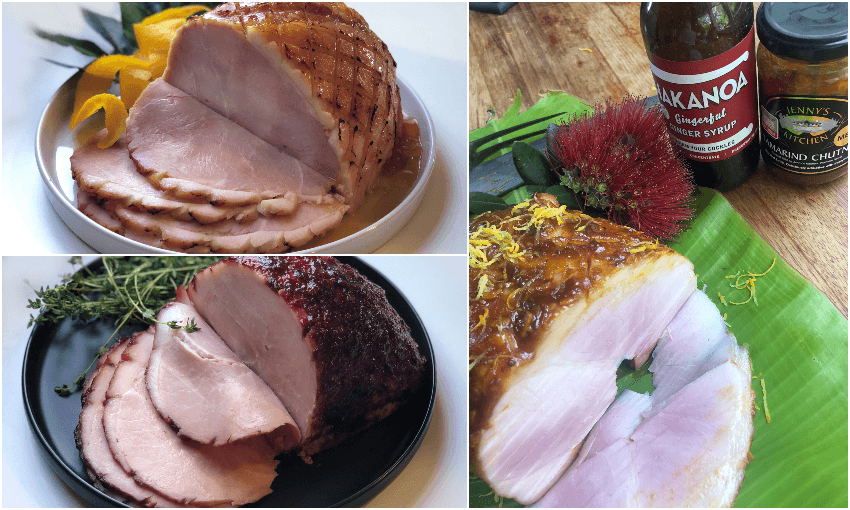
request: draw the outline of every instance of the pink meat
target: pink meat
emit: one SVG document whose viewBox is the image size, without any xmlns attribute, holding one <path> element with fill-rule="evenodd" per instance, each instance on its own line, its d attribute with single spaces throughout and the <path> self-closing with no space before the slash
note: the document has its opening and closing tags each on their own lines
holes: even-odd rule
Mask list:
<svg viewBox="0 0 850 510">
<path fill-rule="evenodd" d="M 250 439 L 222 446 L 211 446 L 181 439 L 159 415 L 150 400 L 145 382 L 145 370 L 149 360 L 154 338 L 153 332 L 148 331 L 136 337 L 128 344 L 110 382 L 104 408 L 103 425 L 110 450 L 116 460 L 139 484 L 153 489 L 180 503 L 203 506 L 222 505 L 243 505 L 257 500 L 271 492 L 270 486 L 276 475 L 275 470 L 277 462 L 273 460 L 271 450 L 262 438 Z"/>
<path fill-rule="evenodd" d="M 302 433 L 301 454 L 309 455 L 333 445 L 388 415 L 401 404 L 420 382 L 424 364 L 407 326 L 387 301 L 383 291 L 351 268 L 329 257 L 239 257 L 222 261 L 199 273 L 188 287 L 188 293 L 197 309 L 239 358 L 268 384 L 289 411 Z"/>
<path fill-rule="evenodd" d="M 147 386 L 151 400 L 161 416 L 177 430 L 178 434 L 202 443 L 218 445 L 267 434 L 279 452 L 286 450 L 300 442 L 300 432 L 287 411 L 269 387 L 243 363 L 235 355 L 209 325 L 200 316 L 191 305 L 182 304 L 175 301 L 165 306 L 158 315 L 153 349 L 147 370 Z M 191 333 L 169 327 L 168 322 L 186 326 L 191 320 L 200 330 Z"/>
<path fill-rule="evenodd" d="M 345 197 L 346 204 L 356 209 L 372 186 L 390 154 L 400 127 L 401 105 L 395 74 L 396 64 L 386 45 L 372 32 L 361 16 L 341 3 L 225 3 L 210 13 L 190 19 L 173 40 L 164 79 L 267 142 L 289 153 L 334 181 L 334 190 Z"/>
<path fill-rule="evenodd" d="M 132 109 L 125 134 L 131 156 L 141 170 L 161 188 L 169 190 L 179 197 L 206 197 L 218 204 L 245 205 L 283 196 L 289 191 L 301 197 L 318 198 L 328 194 L 332 181 L 207 107 L 189 95 L 160 79 L 147 87 Z"/>
<path fill-rule="evenodd" d="M 96 144 L 106 133 L 105 129 L 92 138 L 89 142 L 76 150 L 71 157 L 71 169 L 73 177 L 81 190 L 100 199 L 117 199 L 126 205 L 138 207 L 150 213 L 165 212 L 178 219 L 191 220 L 207 223 L 233 218 L 238 221 L 256 218 L 258 211 L 256 206 L 215 206 L 206 201 L 181 199 L 153 186 L 149 180 L 139 173 L 135 164 L 130 157 L 125 137 L 120 138 L 115 144 L 106 149 L 99 149 Z"/>
<path fill-rule="evenodd" d="M 88 377 L 83 389 L 83 406 L 75 433 L 76 443 L 91 478 L 122 495 L 146 506 L 167 507 L 175 507 L 177 503 L 149 489 L 139 486 L 121 467 L 114 459 L 107 443 L 102 422 L 105 395 L 115 369 L 129 340 L 125 339 L 115 345 L 99 359 L 97 366 Z"/>
</svg>

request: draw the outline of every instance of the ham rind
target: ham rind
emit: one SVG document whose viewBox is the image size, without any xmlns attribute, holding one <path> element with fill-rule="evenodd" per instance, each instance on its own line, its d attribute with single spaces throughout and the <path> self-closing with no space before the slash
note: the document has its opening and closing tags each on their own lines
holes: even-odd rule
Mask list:
<svg viewBox="0 0 850 510">
<path fill-rule="evenodd" d="M 105 395 L 117 364 L 129 340 L 125 339 L 115 345 L 99 358 L 97 365 L 87 379 L 83 389 L 83 406 L 75 433 L 76 443 L 91 479 L 107 488 L 115 491 L 122 496 L 146 506 L 161 507 L 175 507 L 177 503 L 151 490 L 141 487 L 128 475 L 114 459 L 107 443 L 102 422 Z"/>
<path fill-rule="evenodd" d="M 392 150 L 401 122 L 400 97 L 395 75 L 396 64 L 385 44 L 373 33 L 360 15 L 340 3 L 225 3 L 207 14 L 190 19 L 173 40 L 164 79 L 267 142 L 290 154 L 335 182 L 334 188 L 353 209 L 357 208 L 376 179 Z"/>
<path fill-rule="evenodd" d="M 125 134 L 131 157 L 140 169 L 157 187 L 168 190 L 178 198 L 204 198 L 220 205 L 240 206 L 259 203 L 263 200 L 283 197 L 288 193 L 294 193 L 301 198 L 318 199 L 329 193 L 332 181 L 244 129 L 163 80 L 159 78 L 146 88 L 131 110 Z"/>
<path fill-rule="evenodd" d="M 118 200 L 125 205 L 138 207 L 150 213 L 166 212 L 177 219 L 194 220 L 203 223 L 210 223 L 231 218 L 240 221 L 255 219 L 259 211 L 256 206 L 217 206 L 204 202 L 182 200 L 171 196 L 165 191 L 154 187 L 149 180 L 139 173 L 135 164 L 130 157 L 125 137 L 121 137 L 117 142 L 107 149 L 100 149 L 96 144 L 107 132 L 103 130 L 97 134 L 86 144 L 75 150 L 71 158 L 71 167 L 72 175 L 81 190 L 102 200 L 111 199 Z"/>
<path fill-rule="evenodd" d="M 289 411 L 302 433 L 301 455 L 306 457 L 336 444 L 350 435 L 386 417 L 404 402 L 421 381 L 425 360 L 419 353 L 408 327 L 386 300 L 384 291 L 351 268 L 329 257 L 238 257 L 222 261 L 199 273 L 188 287 L 188 293 L 198 311 L 237 355 L 268 384 Z"/>
<path fill-rule="evenodd" d="M 132 339 L 126 348 L 109 384 L 104 408 L 103 425 L 110 451 L 121 466 L 139 484 L 152 489 L 180 503 L 201 506 L 228 505 L 241 505 L 256 501 L 271 492 L 270 486 L 276 475 L 272 451 L 263 437 L 220 446 L 211 446 L 181 439 L 177 434 L 159 415 L 150 400 L 145 382 L 145 374 L 155 335 L 149 331 Z"/>
<path fill-rule="evenodd" d="M 300 442 L 300 432 L 287 411 L 269 387 L 241 361 L 236 356 L 191 305 L 173 302 L 164 307 L 158 315 L 153 349 L 146 373 L 146 382 L 151 400 L 159 413 L 180 435 L 205 444 L 221 445 L 252 437 L 265 435 L 275 445 L 276 451 L 285 451 Z M 170 327 L 169 323 L 184 326 L 192 321 L 200 330 L 191 333 Z"/>
</svg>

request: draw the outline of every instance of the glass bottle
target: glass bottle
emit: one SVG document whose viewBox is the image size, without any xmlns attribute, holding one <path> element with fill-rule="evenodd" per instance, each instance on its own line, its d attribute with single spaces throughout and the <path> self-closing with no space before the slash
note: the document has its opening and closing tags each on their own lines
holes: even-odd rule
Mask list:
<svg viewBox="0 0 850 510">
<path fill-rule="evenodd" d="M 641 29 L 662 110 L 675 143 L 692 170 L 697 185 L 728 191 L 742 184 L 756 171 L 759 159 L 754 11 L 752 3 L 710 2 L 686 3 L 664 2 L 644 2 L 640 10 Z"/>
</svg>

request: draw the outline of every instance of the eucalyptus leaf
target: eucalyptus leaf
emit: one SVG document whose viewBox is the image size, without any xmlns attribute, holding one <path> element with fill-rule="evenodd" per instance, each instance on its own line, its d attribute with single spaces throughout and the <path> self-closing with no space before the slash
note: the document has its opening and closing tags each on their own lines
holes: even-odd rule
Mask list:
<svg viewBox="0 0 850 510">
<path fill-rule="evenodd" d="M 526 184 L 549 185 L 554 182 L 554 175 L 548 160 L 543 153 L 531 145 L 525 142 L 517 141 L 512 144 L 512 154 L 514 165 L 520 176 Z"/>
<path fill-rule="evenodd" d="M 87 24 L 106 40 L 113 48 L 113 53 L 126 53 L 132 51 L 132 46 L 124 35 L 122 28 L 121 23 L 114 19 L 94 12 L 84 7 L 81 7 L 83 17 Z"/>
<path fill-rule="evenodd" d="M 487 212 L 505 209 L 507 206 L 506 202 L 501 198 L 490 194 L 478 192 L 471 192 L 469 198 L 469 213 L 474 216 Z"/>
<path fill-rule="evenodd" d="M 79 39 L 58 34 L 51 33 L 37 28 L 33 28 L 34 34 L 41 38 L 64 46 L 68 46 L 87 56 L 98 57 L 103 56 L 108 54 L 95 43 L 88 40 Z"/>
</svg>

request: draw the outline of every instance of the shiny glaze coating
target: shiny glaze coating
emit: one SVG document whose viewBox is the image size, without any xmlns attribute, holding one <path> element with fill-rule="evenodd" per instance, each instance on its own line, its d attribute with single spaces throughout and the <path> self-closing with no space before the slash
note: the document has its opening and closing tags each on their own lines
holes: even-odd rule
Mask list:
<svg viewBox="0 0 850 510">
<path fill-rule="evenodd" d="M 279 295 L 294 312 L 303 329 L 305 338 L 311 344 L 318 380 L 317 396 L 310 434 L 302 448 L 308 455 L 327 446 L 326 442 L 334 444 L 349 434 L 366 427 L 389 414 L 404 401 L 409 393 L 417 388 L 422 378 L 425 361 L 410 333 L 410 329 L 387 301 L 385 291 L 353 269 L 331 257 L 237 257 L 220 262 L 244 264 L 265 277 L 266 284 Z"/>
<path fill-rule="evenodd" d="M 512 371 L 532 358 L 536 347 L 548 324 L 560 311 L 581 299 L 590 297 L 591 290 L 620 267 L 646 257 L 658 257 L 672 250 L 636 230 L 566 209 L 552 195 L 538 194 L 528 202 L 505 210 L 481 214 L 470 222 L 469 315 L 469 361 L 473 366 L 469 373 L 471 447 L 487 421 L 495 403 L 502 394 L 504 381 Z"/>
</svg>

